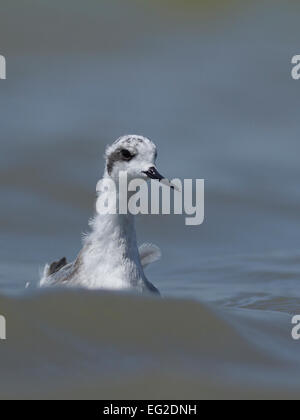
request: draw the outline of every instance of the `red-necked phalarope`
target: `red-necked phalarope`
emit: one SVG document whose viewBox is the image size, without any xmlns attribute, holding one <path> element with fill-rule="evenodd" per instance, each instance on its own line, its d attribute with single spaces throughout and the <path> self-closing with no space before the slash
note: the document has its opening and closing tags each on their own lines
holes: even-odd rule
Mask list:
<svg viewBox="0 0 300 420">
<path fill-rule="evenodd" d="M 60 285 L 85 287 L 92 289 L 131 289 L 141 292 L 159 293 L 157 289 L 148 281 L 144 273 L 144 267 L 160 258 L 161 254 L 159 248 L 151 244 L 144 244 L 138 248 L 137 244 L 134 217 L 130 214 L 97 214 L 90 223 L 91 231 L 84 239 L 83 247 L 75 261 L 68 263 L 65 258 L 51 264 L 46 264 L 40 282 L 40 286 Z M 157 155 L 157 150 L 155 144 L 147 138 L 137 135 L 126 135 L 116 140 L 112 145 L 107 147 L 105 155 L 106 163 L 103 180 L 109 178 L 116 182 L 120 171 L 125 171 L 129 179 L 140 178 L 163 179 L 155 167 L 155 162 Z M 110 194 L 109 189 L 101 190 L 98 194 Z"/>
</svg>

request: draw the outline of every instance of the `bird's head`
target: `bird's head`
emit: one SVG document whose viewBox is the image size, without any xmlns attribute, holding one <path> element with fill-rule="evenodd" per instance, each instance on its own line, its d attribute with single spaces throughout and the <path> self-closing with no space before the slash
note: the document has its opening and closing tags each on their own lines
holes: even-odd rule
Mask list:
<svg viewBox="0 0 300 420">
<path fill-rule="evenodd" d="M 157 179 L 159 182 L 165 178 L 160 174 L 156 168 L 155 163 L 157 156 L 157 149 L 155 144 L 148 138 L 138 135 L 126 135 L 119 138 L 111 145 L 107 147 L 105 155 L 106 161 L 106 175 L 117 181 L 121 171 L 126 172 L 128 180 L 139 178 L 148 179 Z"/>
</svg>

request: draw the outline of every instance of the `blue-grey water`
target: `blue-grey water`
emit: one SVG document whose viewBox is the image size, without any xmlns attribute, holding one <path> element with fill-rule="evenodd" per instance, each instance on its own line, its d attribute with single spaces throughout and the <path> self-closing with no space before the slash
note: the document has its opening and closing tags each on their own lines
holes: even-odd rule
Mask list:
<svg viewBox="0 0 300 420">
<path fill-rule="evenodd" d="M 298 398 L 300 389 L 300 343 L 291 339 L 291 316 L 300 313 L 300 134 L 299 115 L 300 83 L 291 78 L 291 57 L 299 52 L 299 4 L 281 1 L 239 2 L 187 2 L 137 2 L 133 0 L 106 2 L 32 2 L 27 7 L 4 1 L 0 21 L 0 52 L 7 58 L 7 80 L 0 80 L 1 155 L 0 161 L 1 216 L 0 221 L 0 313 L 7 318 L 7 341 L 0 341 L 0 398 Z M 160 299 L 78 290 L 35 290 L 43 264 L 63 256 L 73 260 L 81 246 L 81 234 L 88 229 L 88 220 L 93 214 L 96 182 L 102 176 L 104 147 L 120 135 L 133 132 L 148 136 L 156 142 L 159 150 L 158 167 L 168 177 L 205 178 L 205 222 L 199 227 L 184 226 L 184 216 L 140 216 L 137 225 L 139 242 L 153 242 L 162 248 L 163 259 L 147 271 L 148 277 L 160 290 L 165 298 Z M 27 281 L 33 287 L 25 290 Z"/>
</svg>

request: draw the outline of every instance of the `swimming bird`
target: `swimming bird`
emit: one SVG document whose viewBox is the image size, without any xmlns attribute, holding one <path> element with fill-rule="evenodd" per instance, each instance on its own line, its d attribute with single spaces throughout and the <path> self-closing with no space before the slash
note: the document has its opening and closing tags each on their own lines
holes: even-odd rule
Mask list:
<svg viewBox="0 0 300 420">
<path fill-rule="evenodd" d="M 102 214 L 98 211 L 90 223 L 91 231 L 84 237 L 83 246 L 76 259 L 68 264 L 66 258 L 45 265 L 40 283 L 40 287 L 58 285 L 85 287 L 91 289 L 132 290 L 143 293 L 148 292 L 159 294 L 157 288 L 148 281 L 144 273 L 144 268 L 161 257 L 160 249 L 156 246 L 151 244 L 144 244 L 138 247 L 135 226 L 135 216 L 131 214 Z M 148 138 L 138 135 L 126 135 L 119 138 L 111 145 L 106 148 L 105 157 L 105 168 L 103 177 L 98 183 L 98 198 L 109 200 L 113 192 L 104 181 L 111 180 L 118 186 L 120 172 L 125 172 L 129 181 L 136 178 L 149 179 L 155 179 L 163 182 L 174 188 L 157 170 L 155 164 L 157 153 L 156 145 Z M 118 194 L 123 194 L 119 189 Z M 119 200 L 123 198 L 119 196 Z"/>
</svg>

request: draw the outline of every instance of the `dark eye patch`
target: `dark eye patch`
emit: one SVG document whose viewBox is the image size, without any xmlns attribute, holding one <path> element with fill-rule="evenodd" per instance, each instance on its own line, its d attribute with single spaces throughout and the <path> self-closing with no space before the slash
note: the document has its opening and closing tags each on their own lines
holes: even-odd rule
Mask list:
<svg viewBox="0 0 300 420">
<path fill-rule="evenodd" d="M 109 175 L 112 173 L 113 167 L 115 163 L 115 162 L 122 161 L 130 161 L 135 155 L 128 150 L 122 147 L 123 148 L 118 148 L 112 153 L 107 157 L 107 170 Z"/>
<path fill-rule="evenodd" d="M 123 159 L 128 161 L 132 159 L 134 155 L 132 155 L 132 154 L 129 150 L 125 149 L 122 149 L 120 152 Z"/>
</svg>

